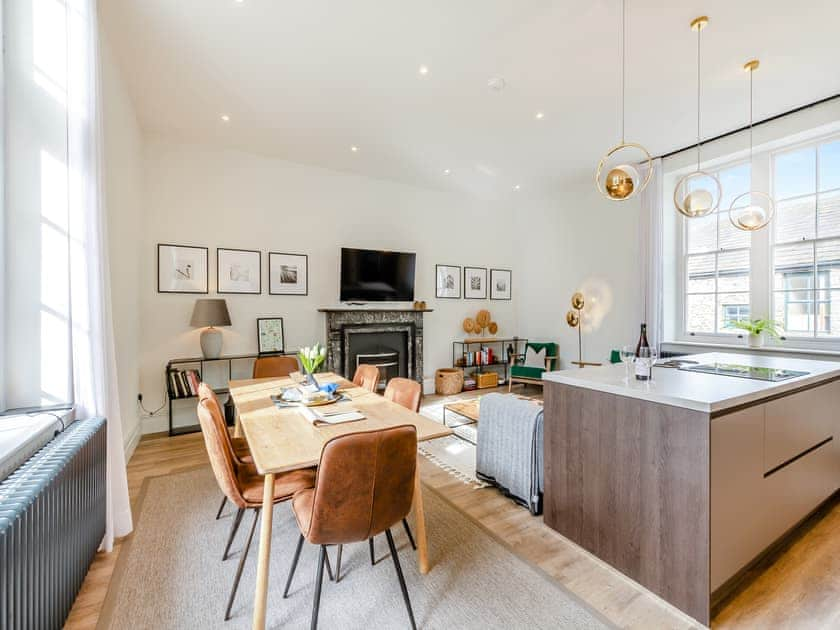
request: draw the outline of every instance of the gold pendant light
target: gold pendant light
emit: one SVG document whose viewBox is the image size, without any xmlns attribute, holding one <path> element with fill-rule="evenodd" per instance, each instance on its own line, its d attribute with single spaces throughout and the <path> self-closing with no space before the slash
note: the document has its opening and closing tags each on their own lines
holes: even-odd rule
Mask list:
<svg viewBox="0 0 840 630">
<path fill-rule="evenodd" d="M 773 219 L 775 212 L 775 202 L 769 194 L 761 191 L 750 190 L 737 196 L 732 202 L 729 209 L 729 217 L 732 224 L 735 228 L 745 231 L 757 231 L 768 225 Z M 750 106 L 749 143 L 749 160 L 752 167 L 753 139 L 753 73 L 759 68 L 759 60 L 755 59 L 745 63 L 743 67 L 750 74 Z"/>
<path fill-rule="evenodd" d="M 701 75 L 700 68 L 701 51 L 700 42 L 700 33 L 708 24 L 709 20 L 708 16 L 700 16 L 691 21 L 690 26 L 691 30 L 697 32 L 697 163 L 696 170 L 687 174 L 680 179 L 675 188 L 673 197 L 675 206 L 678 212 L 688 218 L 696 218 L 709 215 L 718 209 L 722 194 L 722 189 L 719 179 L 714 175 L 702 170 L 700 166 L 701 133 L 700 118 L 700 80 Z"/>
<path fill-rule="evenodd" d="M 625 77 L 626 35 L 625 0 L 622 0 L 621 7 L 622 32 L 621 47 L 621 142 L 610 149 L 599 162 L 595 175 L 596 189 L 606 198 L 613 201 L 625 201 L 643 191 L 648 184 L 652 175 L 652 159 L 648 151 L 640 144 L 625 141 L 624 127 L 625 107 Z M 642 157 L 646 165 L 646 175 L 642 177 L 637 166 L 633 166 L 633 162 L 640 162 Z"/>
</svg>

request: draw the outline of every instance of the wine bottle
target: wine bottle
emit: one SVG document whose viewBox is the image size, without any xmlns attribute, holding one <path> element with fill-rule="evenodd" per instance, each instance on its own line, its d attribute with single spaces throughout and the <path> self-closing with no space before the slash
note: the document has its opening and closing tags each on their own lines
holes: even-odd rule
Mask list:
<svg viewBox="0 0 840 630">
<path fill-rule="evenodd" d="M 646 381 L 650 379 L 650 364 L 648 360 L 639 360 L 640 356 L 640 351 L 645 348 L 648 352 L 645 358 L 649 357 L 649 352 L 650 348 L 646 333 L 646 324 L 642 322 L 639 340 L 637 344 L 635 355 L 637 359 L 635 363 L 635 376 L 637 380 Z"/>
</svg>

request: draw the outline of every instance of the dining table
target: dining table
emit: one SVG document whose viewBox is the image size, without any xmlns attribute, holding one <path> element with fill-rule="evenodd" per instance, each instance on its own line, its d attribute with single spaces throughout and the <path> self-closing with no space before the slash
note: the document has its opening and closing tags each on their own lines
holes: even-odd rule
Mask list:
<svg viewBox="0 0 840 630">
<path fill-rule="evenodd" d="M 234 433 L 247 439 L 257 472 L 264 476 L 264 484 L 257 575 L 252 628 L 263 630 L 266 616 L 273 510 L 274 474 L 318 465 L 324 444 L 334 437 L 351 433 L 382 429 L 403 425 L 412 425 L 416 428 L 418 442 L 446 436 L 453 433 L 452 429 L 389 400 L 378 394 L 357 386 L 341 376 L 333 373 L 318 373 L 317 384 L 335 383 L 343 401 L 317 409 L 326 410 L 332 408 L 358 412 L 364 418 L 335 424 L 313 422 L 306 417 L 299 406 L 283 406 L 276 404 L 273 398 L 288 389 L 300 386 L 303 379 L 299 374 L 278 378 L 267 378 L 230 381 L 229 391 L 237 411 Z M 418 466 L 413 497 L 418 569 L 424 575 L 430 569 L 422 491 Z"/>
</svg>

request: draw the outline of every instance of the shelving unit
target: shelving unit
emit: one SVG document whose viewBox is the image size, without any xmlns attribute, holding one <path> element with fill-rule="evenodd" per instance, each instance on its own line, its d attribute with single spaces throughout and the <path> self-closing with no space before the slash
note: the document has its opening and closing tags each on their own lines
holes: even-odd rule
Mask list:
<svg viewBox="0 0 840 630">
<path fill-rule="evenodd" d="M 453 356 L 452 363 L 453 367 L 464 369 L 465 376 L 481 374 L 490 371 L 494 371 L 500 374 L 500 385 L 506 383 L 509 377 L 509 367 L 508 346 L 513 347 L 513 358 L 517 359 L 524 355 L 527 339 L 517 337 L 507 338 L 489 337 L 485 338 L 478 337 L 453 341 Z M 488 363 L 471 362 L 469 358 L 474 356 L 476 352 L 490 347 L 494 356 L 494 360 Z"/>
</svg>

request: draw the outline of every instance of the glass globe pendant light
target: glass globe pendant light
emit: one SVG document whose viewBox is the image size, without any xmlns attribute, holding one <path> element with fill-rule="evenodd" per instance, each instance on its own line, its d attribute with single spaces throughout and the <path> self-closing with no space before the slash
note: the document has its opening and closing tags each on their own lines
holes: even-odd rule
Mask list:
<svg viewBox="0 0 840 630">
<path fill-rule="evenodd" d="M 685 175 L 677 183 L 674 192 L 674 203 L 678 212 L 688 218 L 696 218 L 706 216 L 717 210 L 721 201 L 722 189 L 719 179 L 714 175 L 702 170 L 700 166 L 701 149 L 700 120 L 700 80 L 701 75 L 700 68 L 701 51 L 700 42 L 700 33 L 708 24 L 709 20 L 708 16 L 700 16 L 691 21 L 690 28 L 697 33 L 697 169 Z"/>
<path fill-rule="evenodd" d="M 775 212 L 775 202 L 769 194 L 761 191 L 750 190 L 737 196 L 732 202 L 729 209 L 729 217 L 732 224 L 735 228 L 745 231 L 757 231 L 768 225 L 773 219 Z M 753 73 L 759 66 L 759 60 L 755 59 L 744 64 L 744 70 L 750 73 L 750 99 L 749 154 L 750 164 L 752 163 L 753 143 Z"/>
<path fill-rule="evenodd" d="M 649 153 L 642 145 L 625 141 L 624 127 L 625 101 L 625 41 L 626 37 L 625 0 L 622 0 L 621 7 L 622 32 L 621 37 L 621 142 L 610 149 L 599 162 L 595 175 L 596 190 L 606 198 L 613 201 L 625 201 L 643 191 L 649 182 L 652 174 L 652 159 Z M 646 164 L 646 173 L 643 178 L 638 167 L 632 164 L 639 162 L 642 157 Z M 634 151 L 637 157 L 631 159 Z"/>
</svg>

